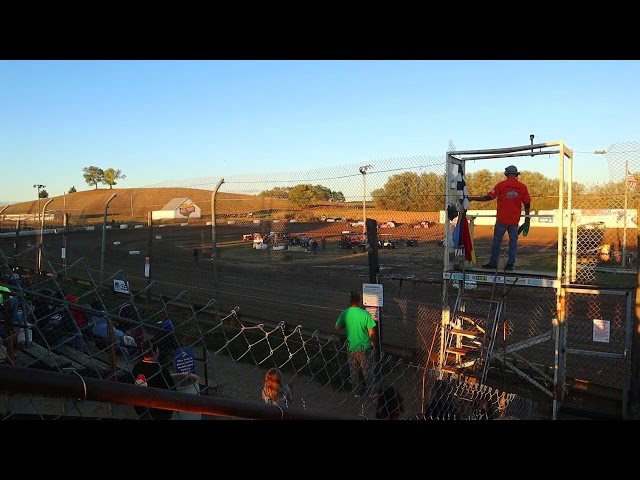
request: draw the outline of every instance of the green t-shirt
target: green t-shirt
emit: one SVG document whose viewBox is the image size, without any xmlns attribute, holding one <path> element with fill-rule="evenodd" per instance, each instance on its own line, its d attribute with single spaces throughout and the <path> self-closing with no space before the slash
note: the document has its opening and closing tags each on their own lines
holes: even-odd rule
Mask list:
<svg viewBox="0 0 640 480">
<path fill-rule="evenodd" d="M 348 344 L 348 351 L 358 351 L 371 349 L 369 334 L 369 329 L 376 327 L 376 323 L 369 312 L 363 308 L 351 306 L 343 311 L 339 316 L 336 322 L 337 328 L 345 328 Z"/>
<path fill-rule="evenodd" d="M 11 292 L 9 288 L 1 284 L 0 285 L 0 304 L 2 304 L 3 303 L 5 299 L 7 299 L 11 298 L 9 294 Z M 8 292 L 5 294 L 3 294 L 3 292 Z"/>
</svg>

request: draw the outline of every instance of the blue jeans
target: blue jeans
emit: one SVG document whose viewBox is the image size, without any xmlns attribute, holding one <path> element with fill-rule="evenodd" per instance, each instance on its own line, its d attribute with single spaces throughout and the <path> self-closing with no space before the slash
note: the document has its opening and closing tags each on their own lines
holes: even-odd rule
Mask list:
<svg viewBox="0 0 640 480">
<path fill-rule="evenodd" d="M 505 233 L 508 233 L 509 238 L 508 255 L 506 265 L 514 265 L 515 263 L 517 252 L 518 225 L 508 225 L 496 222 L 494 228 L 494 232 L 491 255 L 489 264 L 497 266 L 500 254 L 500 250 L 503 238 Z"/>
</svg>

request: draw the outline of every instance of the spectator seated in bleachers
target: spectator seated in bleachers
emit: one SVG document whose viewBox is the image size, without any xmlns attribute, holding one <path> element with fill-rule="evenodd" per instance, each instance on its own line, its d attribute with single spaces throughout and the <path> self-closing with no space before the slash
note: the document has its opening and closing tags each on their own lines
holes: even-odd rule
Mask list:
<svg viewBox="0 0 640 480">
<path fill-rule="evenodd" d="M 35 311 L 37 317 L 33 333 L 33 340 L 45 346 L 51 347 L 64 344 L 68 344 L 77 350 L 84 353 L 89 353 L 88 349 L 84 340 L 83 335 L 78 326 L 75 319 L 66 306 L 61 304 L 66 300 L 61 292 L 53 292 L 49 290 L 41 292 L 51 298 L 46 299 L 37 306 Z"/>
<path fill-rule="evenodd" d="M 69 306 L 69 310 L 76 322 L 76 323 L 81 330 L 85 328 L 88 324 L 87 320 L 84 313 L 80 310 Z M 68 294 L 64 297 L 71 302 L 78 304 L 78 297 L 72 294 Z"/>
<path fill-rule="evenodd" d="M 16 331 L 12 331 L 13 335 L 19 333 L 20 329 L 26 326 L 26 320 L 17 314 L 20 307 L 18 299 L 14 296 L 11 295 L 11 291 L 9 283 L 4 279 L 0 281 L 0 336 L 3 340 L 7 337 L 6 326 L 6 317 L 7 311 L 12 324 L 16 329 Z"/>
<path fill-rule="evenodd" d="M 155 334 L 154 337 L 154 343 L 158 346 L 159 350 L 158 359 L 162 365 L 167 365 L 174 361 L 176 349 L 177 350 L 181 348 L 176 336 L 175 327 L 171 320 L 168 319 L 161 322 L 162 331 Z"/>
<path fill-rule="evenodd" d="M 103 349 L 106 348 L 110 345 L 109 330 L 109 321 L 105 312 L 102 314 L 93 315 L 90 320 L 92 327 L 92 334 L 96 342 L 96 346 Z M 138 349 L 134 338 L 112 325 L 111 327 L 113 334 L 113 341 L 122 353 L 130 353 L 130 349 Z"/>
<path fill-rule="evenodd" d="M 123 304 L 118 311 L 118 316 L 123 318 L 119 319 L 119 325 L 116 327 L 133 337 L 139 350 L 142 351 L 142 347 L 144 339 L 146 336 L 146 332 L 135 307 L 132 303 Z"/>
</svg>

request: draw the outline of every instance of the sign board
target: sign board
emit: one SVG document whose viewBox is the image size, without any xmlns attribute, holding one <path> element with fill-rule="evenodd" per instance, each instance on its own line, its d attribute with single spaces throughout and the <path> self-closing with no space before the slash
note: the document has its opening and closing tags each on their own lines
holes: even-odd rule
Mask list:
<svg viewBox="0 0 640 480">
<path fill-rule="evenodd" d="M 610 321 L 603 320 L 599 319 L 593 319 L 593 342 L 600 342 L 609 343 L 610 339 Z"/>
<path fill-rule="evenodd" d="M 364 306 L 383 307 L 383 284 L 377 284 L 365 283 L 363 284 L 362 297 L 362 301 Z"/>
<path fill-rule="evenodd" d="M 144 270 L 144 276 L 147 278 L 149 278 L 150 274 L 150 261 L 149 257 L 145 257 Z"/>
<path fill-rule="evenodd" d="M 115 292 L 118 293 L 123 293 L 128 294 L 130 293 L 129 289 L 129 285 L 127 281 L 114 279 L 113 282 L 113 287 Z"/>
<path fill-rule="evenodd" d="M 175 362 L 177 373 L 196 373 L 196 369 L 194 355 L 192 347 L 186 347 L 188 348 L 176 349 L 174 353 Z"/>
</svg>

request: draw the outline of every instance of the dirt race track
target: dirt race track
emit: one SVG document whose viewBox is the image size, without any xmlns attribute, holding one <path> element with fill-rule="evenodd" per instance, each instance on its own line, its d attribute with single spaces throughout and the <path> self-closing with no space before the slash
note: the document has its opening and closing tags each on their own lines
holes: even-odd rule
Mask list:
<svg viewBox="0 0 640 480">
<path fill-rule="evenodd" d="M 94 281 L 98 283 L 102 275 L 108 286 L 113 278 L 125 277 L 133 290 L 142 290 L 154 281 L 163 295 L 172 298 L 187 290 L 192 304 L 203 305 L 215 297 L 222 316 L 237 306 L 241 317 L 273 325 L 283 322 L 290 327 L 301 325 L 307 330 L 333 334 L 333 326 L 338 315 L 348 304 L 348 292 L 370 282 L 369 255 L 337 247 L 342 231 L 355 229 L 346 223 L 292 223 L 261 226 L 260 231 L 282 228 L 289 234 L 305 233 L 314 238 L 327 237 L 326 249 L 319 249 L 317 255 L 304 251 L 255 250 L 250 242 L 242 242 L 242 235 L 257 230 L 256 224 L 216 225 L 217 261 L 212 260 L 212 226 L 200 225 L 132 228 L 107 230 L 104 239 L 101 230 L 70 232 L 66 240 L 66 267 L 82 259 L 88 263 Z M 396 249 L 379 249 L 379 283 L 383 283 L 385 304 L 381 311 L 384 322 L 383 342 L 400 352 L 407 353 L 429 341 L 442 313 L 443 226 L 436 224 L 429 228 L 411 228 L 407 226 L 378 230 L 379 239 L 390 238 L 400 240 Z M 557 249 L 557 229 L 532 227 L 527 237 L 519 237 L 519 255 L 515 270 L 539 267 L 542 257 L 555 261 Z M 64 266 L 59 254 L 64 240 L 60 233 L 44 234 L 46 258 L 42 269 L 62 270 Z M 488 261 L 493 227 L 476 226 L 474 241 L 479 265 Z M 18 238 L 18 252 L 23 252 L 27 264 L 36 265 L 35 253 L 24 253 L 37 242 L 38 235 Z M 0 248 L 9 258 L 14 252 L 15 237 L 0 237 Z M 150 256 L 150 278 L 144 276 L 144 256 Z M 416 331 L 418 320 L 429 325 L 427 331 Z M 105 240 L 104 271 L 100 272 L 103 240 Z M 194 247 L 199 251 L 197 263 L 193 256 Z M 413 246 L 407 246 L 406 239 L 415 239 Z M 635 249 L 635 235 L 628 235 Z M 74 269 L 69 269 L 69 276 L 74 277 Z M 507 235 L 502 248 L 506 251 Z"/>
</svg>

